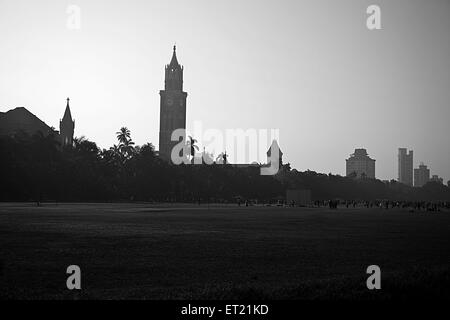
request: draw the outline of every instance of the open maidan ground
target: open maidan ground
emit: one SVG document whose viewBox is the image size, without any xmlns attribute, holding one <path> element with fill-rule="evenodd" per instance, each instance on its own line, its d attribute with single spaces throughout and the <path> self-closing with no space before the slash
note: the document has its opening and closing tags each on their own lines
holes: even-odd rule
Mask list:
<svg viewBox="0 0 450 320">
<path fill-rule="evenodd" d="M 450 212 L 412 212 L 408 209 L 324 208 L 253 207 L 190 205 L 113 204 L 44 204 L 39 207 L 31 203 L 1 203 L 0 208 L 0 298 L 41 299 L 253 299 L 327 299 L 450 298 Z M 66 268 L 70 265 L 80 265 L 82 291 L 66 289 Z M 381 290 L 368 290 L 366 286 L 366 267 L 374 264 L 381 267 Z"/>
</svg>

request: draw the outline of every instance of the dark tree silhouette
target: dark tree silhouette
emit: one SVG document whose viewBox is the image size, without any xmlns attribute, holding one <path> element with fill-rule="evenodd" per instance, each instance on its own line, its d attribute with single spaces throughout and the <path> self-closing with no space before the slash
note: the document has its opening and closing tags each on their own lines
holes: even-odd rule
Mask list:
<svg viewBox="0 0 450 320">
<path fill-rule="evenodd" d="M 429 183 L 420 188 L 412 188 L 395 181 L 385 182 L 370 178 L 360 179 L 310 171 L 300 172 L 285 165 L 276 176 L 262 176 L 258 167 L 237 168 L 230 165 L 171 165 L 156 155 L 154 146 L 150 143 L 139 146 L 135 146 L 131 139 L 131 132 L 126 128 L 122 128 L 117 134 L 119 144 L 107 149 L 100 150 L 95 143 L 83 137 L 75 138 L 73 147 L 61 147 L 55 134 L 46 136 L 39 134 L 29 136 L 23 133 L 17 134 L 13 137 L 0 137 L 0 200 L 5 201 L 125 201 L 135 200 L 152 201 L 206 201 L 229 202 L 239 198 L 244 199 L 254 199 L 260 202 L 273 202 L 284 198 L 287 189 L 311 189 L 313 200 L 345 199 L 350 200 L 371 200 L 382 199 L 415 201 L 450 200 L 450 187 L 436 183 Z M 196 141 L 190 136 L 191 155 L 195 154 Z M 226 153 L 222 153 L 222 161 L 226 162 Z"/>
<path fill-rule="evenodd" d="M 133 154 L 135 150 L 134 149 L 134 143 L 131 138 L 131 134 L 130 130 L 126 127 L 122 127 L 119 132 L 116 132 L 117 138 L 119 142 L 119 144 L 118 149 L 124 160 L 126 160 L 130 158 Z"/>
<path fill-rule="evenodd" d="M 196 146 L 197 140 L 195 139 L 191 136 L 189 136 L 189 140 L 188 144 L 190 147 L 190 148 L 191 161 L 193 161 L 195 155 L 195 151 L 198 151 L 199 149 L 197 145 Z"/>
</svg>

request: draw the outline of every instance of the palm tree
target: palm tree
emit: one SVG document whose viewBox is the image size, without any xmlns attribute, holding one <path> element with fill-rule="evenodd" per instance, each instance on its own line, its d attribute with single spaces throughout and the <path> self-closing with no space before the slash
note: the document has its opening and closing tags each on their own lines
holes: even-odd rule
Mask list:
<svg viewBox="0 0 450 320">
<path fill-rule="evenodd" d="M 227 164 L 227 160 L 228 156 L 226 152 L 227 151 L 225 151 L 222 156 L 223 158 L 223 164 Z"/>
<path fill-rule="evenodd" d="M 130 131 L 127 127 L 123 127 L 119 130 L 121 131 L 116 132 L 117 138 L 119 142 L 119 146 L 118 147 L 120 152 L 125 159 L 127 159 L 131 157 L 134 153 L 134 143 L 131 139 L 131 135 Z"/>
<path fill-rule="evenodd" d="M 193 160 L 195 153 L 196 149 L 198 151 L 199 149 L 197 145 L 194 143 L 198 143 L 196 142 L 198 141 L 191 136 L 189 136 L 189 139 L 190 153 Z"/>
<path fill-rule="evenodd" d="M 116 155 L 120 154 L 120 150 L 119 145 L 118 147 L 115 143 L 111 148 L 110 146 L 109 152 L 110 150 L 112 154 Z"/>
<path fill-rule="evenodd" d="M 120 128 L 120 131 L 116 132 L 117 138 L 118 139 L 120 143 L 125 145 L 127 144 L 130 139 L 131 141 L 131 135 L 130 131 L 127 127 L 124 127 Z"/>
</svg>

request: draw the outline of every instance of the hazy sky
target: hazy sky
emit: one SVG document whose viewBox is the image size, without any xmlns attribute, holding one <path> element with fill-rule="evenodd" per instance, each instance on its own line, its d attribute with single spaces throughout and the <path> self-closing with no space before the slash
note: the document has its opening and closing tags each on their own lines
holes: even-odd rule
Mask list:
<svg viewBox="0 0 450 320">
<path fill-rule="evenodd" d="M 188 92 L 187 109 L 187 126 L 189 131 L 195 121 L 202 121 L 204 129 L 278 129 L 285 161 L 300 170 L 312 169 L 319 172 L 345 174 L 345 160 L 355 148 L 364 147 L 376 161 L 376 176 L 381 179 L 397 178 L 397 148 L 406 147 L 414 150 L 414 167 L 422 160 L 431 168 L 431 172 L 450 180 L 450 0 L 367 1 L 363 0 L 345 1 L 256 1 L 252 0 L 116 1 L 40 1 L 0 0 L 0 111 L 24 106 L 48 124 L 57 128 L 64 112 L 66 96 L 71 97 L 71 110 L 76 122 L 75 136 L 84 135 L 104 148 L 116 143 L 115 132 L 122 126 L 128 126 L 137 144 L 152 142 L 158 149 L 159 115 L 159 91 L 164 87 L 164 65 L 170 62 L 173 45 L 176 41 L 179 62 L 184 65 L 184 89 Z M 382 30 L 369 31 L 366 26 L 367 7 L 372 4 L 380 5 Z M 67 7 L 73 3 L 81 8 L 81 27 L 78 31 L 67 28 Z"/>
</svg>

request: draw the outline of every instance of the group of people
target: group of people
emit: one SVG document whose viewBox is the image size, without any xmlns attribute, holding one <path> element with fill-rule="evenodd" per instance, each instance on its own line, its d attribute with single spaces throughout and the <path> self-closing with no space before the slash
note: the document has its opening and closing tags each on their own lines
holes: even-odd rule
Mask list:
<svg viewBox="0 0 450 320">
<path fill-rule="evenodd" d="M 339 205 L 344 206 L 347 208 L 354 208 L 358 207 L 373 208 L 390 209 L 399 208 L 416 210 L 423 211 L 440 211 L 444 209 L 450 210 L 450 201 L 404 201 L 382 200 L 367 201 L 345 200 L 317 200 L 313 202 L 315 207 L 328 207 L 331 209 L 337 209 Z"/>
</svg>

